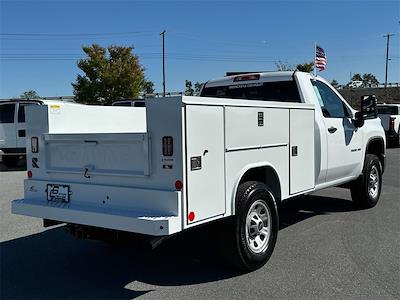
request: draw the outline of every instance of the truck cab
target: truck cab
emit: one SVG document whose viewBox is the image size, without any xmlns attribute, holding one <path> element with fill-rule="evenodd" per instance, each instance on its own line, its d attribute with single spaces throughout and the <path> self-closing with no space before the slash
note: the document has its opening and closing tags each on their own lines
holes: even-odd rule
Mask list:
<svg viewBox="0 0 400 300">
<path fill-rule="evenodd" d="M 385 136 L 379 121 L 375 116 L 369 117 L 361 125 L 357 120 L 357 113 L 329 82 L 318 76 L 314 77 L 310 73 L 285 71 L 286 72 L 275 72 L 248 74 L 225 77 L 209 81 L 205 84 L 201 92 L 201 96 L 224 98 L 302 103 L 315 105 L 315 166 L 315 189 L 321 189 L 327 186 L 338 185 L 351 181 L 358 177 L 363 168 L 365 155 L 370 152 L 376 153 L 384 170 L 385 159 Z"/>
</svg>

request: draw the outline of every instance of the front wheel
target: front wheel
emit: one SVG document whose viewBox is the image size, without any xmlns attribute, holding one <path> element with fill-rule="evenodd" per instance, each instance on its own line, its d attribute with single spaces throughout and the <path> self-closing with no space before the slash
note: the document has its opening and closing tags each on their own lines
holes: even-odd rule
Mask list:
<svg viewBox="0 0 400 300">
<path fill-rule="evenodd" d="M 367 154 L 365 159 L 363 173 L 358 180 L 353 183 L 351 187 L 351 196 L 354 203 L 356 207 L 363 208 L 370 208 L 374 207 L 377 203 L 379 199 L 381 193 L 382 179 L 382 173 L 380 161 L 376 155 Z"/>
<path fill-rule="evenodd" d="M 275 198 L 271 192 L 265 184 L 254 181 L 250 181 L 244 183 L 239 186 L 236 198 L 237 208 L 237 214 L 234 219 L 231 230 L 234 230 L 232 238 L 234 243 L 228 243 L 233 249 L 228 250 L 232 254 L 231 261 L 235 266 L 244 271 L 251 271 L 259 268 L 265 264 L 271 256 L 275 246 L 277 238 L 279 225 L 277 205 Z"/>
</svg>

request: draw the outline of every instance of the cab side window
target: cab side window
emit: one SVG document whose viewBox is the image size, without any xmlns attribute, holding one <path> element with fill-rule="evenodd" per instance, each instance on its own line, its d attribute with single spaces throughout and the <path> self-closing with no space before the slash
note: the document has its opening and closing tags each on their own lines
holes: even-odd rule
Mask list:
<svg viewBox="0 0 400 300">
<path fill-rule="evenodd" d="M 345 105 L 342 101 L 337 95 L 330 87 L 325 84 L 321 82 L 316 80 L 311 80 L 312 84 L 320 105 L 323 113 L 324 117 L 329 118 L 345 118 L 350 117 L 350 113 Z"/>
</svg>

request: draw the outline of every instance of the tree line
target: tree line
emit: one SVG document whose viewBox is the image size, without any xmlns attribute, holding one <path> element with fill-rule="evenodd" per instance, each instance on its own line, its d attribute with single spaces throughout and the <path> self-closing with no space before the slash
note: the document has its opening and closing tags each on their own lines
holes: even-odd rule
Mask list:
<svg viewBox="0 0 400 300">
<path fill-rule="evenodd" d="M 346 87 L 352 87 L 352 83 L 356 82 L 361 84 L 356 87 L 376 87 L 379 85 L 379 81 L 377 79 L 374 75 L 370 73 L 366 73 L 362 75 L 356 72 L 348 83 L 343 86 Z M 281 71 L 292 71 L 296 70 L 304 72 L 310 73 L 314 71 L 314 62 L 306 62 L 302 64 L 298 64 L 295 66 L 283 61 L 279 60 L 279 61 L 275 62 L 276 70 Z M 337 80 L 333 79 L 331 82 L 331 85 L 336 88 L 342 87 Z"/>
</svg>

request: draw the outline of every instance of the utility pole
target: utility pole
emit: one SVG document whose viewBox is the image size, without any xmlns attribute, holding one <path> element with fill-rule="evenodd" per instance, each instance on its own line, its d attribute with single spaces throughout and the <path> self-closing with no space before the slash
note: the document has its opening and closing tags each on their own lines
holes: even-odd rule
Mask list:
<svg viewBox="0 0 400 300">
<path fill-rule="evenodd" d="M 389 53 L 389 45 L 390 37 L 396 35 L 394 34 L 388 34 L 390 33 L 386 34 L 388 35 L 382 36 L 387 38 L 386 55 L 386 62 L 385 79 L 385 84 L 384 86 L 386 90 L 387 87 L 387 81 L 388 69 Z"/>
<path fill-rule="evenodd" d="M 166 93 L 165 82 L 165 35 L 166 31 L 165 30 L 159 34 L 162 35 L 163 42 L 162 43 L 162 49 L 163 55 L 162 53 L 163 59 L 162 59 L 163 61 L 163 96 L 164 98 Z"/>
</svg>

